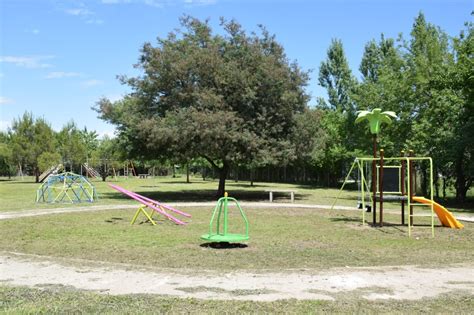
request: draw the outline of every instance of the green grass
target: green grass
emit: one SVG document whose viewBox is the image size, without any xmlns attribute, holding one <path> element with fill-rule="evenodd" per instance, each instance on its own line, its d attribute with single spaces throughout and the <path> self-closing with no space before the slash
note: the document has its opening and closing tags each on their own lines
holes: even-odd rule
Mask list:
<svg viewBox="0 0 474 315">
<path fill-rule="evenodd" d="M 93 204 L 101 205 L 114 204 L 134 204 L 134 201 L 109 187 L 107 183 L 112 183 L 133 191 L 156 199 L 164 202 L 179 201 L 216 201 L 215 194 L 218 185 L 218 181 L 208 180 L 204 181 L 200 178 L 191 178 L 191 183 L 186 183 L 184 178 L 158 177 L 154 178 L 144 179 L 131 178 L 127 179 L 121 178 L 104 182 L 97 180 L 92 181 L 95 186 L 99 196 L 99 201 Z M 268 192 L 264 191 L 269 188 L 292 189 L 297 191 L 295 198 L 295 203 L 331 204 L 338 193 L 338 189 L 326 189 L 303 185 L 275 183 L 255 183 L 253 187 L 247 182 L 227 181 L 226 188 L 230 195 L 240 200 L 251 201 L 268 201 Z M 57 204 L 35 203 L 36 190 L 40 185 L 33 182 L 33 178 L 26 177 L 25 181 L 17 180 L 10 181 L 6 180 L 0 181 L 0 193 L 3 201 L 0 205 L 0 211 L 35 209 L 87 205 L 88 203 L 77 204 L 73 205 L 65 203 Z M 355 205 L 357 201 L 357 191 L 345 192 L 338 205 Z M 275 194 L 277 202 L 290 202 L 288 194 Z"/>
<path fill-rule="evenodd" d="M 398 225 L 400 215 L 386 214 L 385 219 L 388 223 L 383 229 L 360 225 L 360 212 L 293 208 L 244 208 L 250 222 L 250 240 L 247 247 L 225 248 L 210 247 L 198 237 L 207 232 L 212 207 L 181 208 L 193 215 L 189 226 L 179 226 L 160 220 L 157 227 L 147 223 L 130 225 L 134 210 L 111 210 L 49 215 L 0 221 L 0 252 L 18 252 L 56 257 L 59 262 L 63 257 L 68 263 L 85 264 L 82 260 L 129 264 L 147 269 L 162 268 L 185 268 L 194 272 L 205 269 L 218 271 L 245 270 L 256 272 L 306 269 L 323 270 L 333 267 L 349 266 L 353 267 L 411 265 L 439 268 L 457 263 L 471 263 L 474 259 L 474 223 L 466 223 L 462 231 L 437 226 L 434 239 L 430 237 L 430 228 L 416 227 L 412 238 L 407 237 L 406 228 Z M 0 312 L 15 313 L 206 313 L 228 312 L 232 313 L 267 312 L 276 313 L 367 312 L 371 313 L 388 312 L 471 312 L 474 307 L 473 297 L 463 291 L 419 301 L 367 301 L 362 298 L 363 290 L 334 295 L 335 301 L 305 301 L 287 300 L 274 302 L 210 301 L 191 299 L 181 299 L 152 295 L 108 296 L 59 286 L 42 289 L 0 286 Z M 122 179 L 115 183 L 153 198 L 165 201 L 213 201 L 217 182 L 193 178 L 189 185 L 180 178 L 158 178 L 154 179 Z M 228 181 L 227 188 L 231 195 L 246 201 L 268 201 L 267 187 L 298 190 L 296 202 L 311 204 L 331 204 L 339 190 L 287 184 L 257 183 L 253 188 L 246 182 Z M 1 204 L 0 211 L 62 207 L 66 205 L 34 204 L 34 198 L 37 184 L 18 181 L 0 181 Z M 108 187 L 106 183 L 94 181 L 100 196 L 99 205 L 116 204 L 138 204 Z M 357 192 L 343 192 L 339 205 L 356 205 Z M 231 214 L 231 228 L 241 230 L 239 216 Z M 417 224 L 427 226 L 429 222 L 427 218 L 417 218 Z M 281 196 L 276 202 L 290 202 L 286 196 Z M 250 294 L 244 291 L 234 293 L 238 295 Z"/>
<path fill-rule="evenodd" d="M 135 204 L 136 202 L 114 190 L 109 187 L 107 183 L 114 183 L 128 189 L 164 202 L 189 201 L 216 201 L 215 194 L 218 185 L 217 181 L 210 180 L 204 181 L 199 177 L 191 178 L 191 183 L 186 183 L 184 177 L 173 178 L 169 177 L 155 177 L 157 178 L 141 179 L 132 178 L 126 179 L 120 178 L 106 182 L 92 180 L 99 195 L 99 201 L 93 205 L 124 204 Z M 230 195 L 242 201 L 268 201 L 268 193 L 264 191 L 269 188 L 292 189 L 297 191 L 295 198 L 295 203 L 331 205 L 339 193 L 339 189 L 330 189 L 304 185 L 280 183 L 256 183 L 251 187 L 249 182 L 241 181 L 237 182 L 229 180 L 225 186 Z M 33 182 L 33 177 L 25 177 L 25 182 L 19 179 L 11 180 L 0 180 L 0 195 L 2 199 L 0 206 L 0 211 L 23 210 L 66 207 L 86 206 L 90 203 L 73 204 L 61 203 L 62 204 L 35 203 L 36 190 L 40 185 Z M 357 191 L 346 190 L 341 195 L 336 205 L 349 206 L 356 206 L 358 198 Z M 474 198 L 470 198 L 465 204 L 458 204 L 449 200 L 446 205 L 453 211 L 474 213 Z M 289 196 L 285 194 L 276 194 L 276 202 L 282 202 L 289 203 Z M 387 203 L 387 208 L 399 209 L 399 204 Z"/>
<path fill-rule="evenodd" d="M 142 314 L 175 313 L 209 314 L 228 313 L 232 314 L 251 313 L 301 314 L 314 313 L 454 313 L 471 313 L 474 308 L 474 300 L 470 294 L 462 293 L 443 295 L 435 299 L 424 299 L 417 301 L 399 301 L 395 300 L 381 301 L 368 301 L 360 297 L 361 293 L 356 292 L 343 295 L 335 301 L 312 301 L 284 300 L 273 302 L 236 301 L 222 301 L 172 298 L 154 295 L 136 295 L 114 296 L 78 291 L 60 287 L 43 290 L 18 287 L 0 286 L 0 312 L 8 314 L 92 314 Z"/>
<path fill-rule="evenodd" d="M 208 247 L 199 239 L 200 235 L 207 233 L 212 207 L 184 209 L 193 215 L 191 224 L 184 226 L 177 226 L 168 221 L 155 226 L 148 224 L 128 224 L 135 210 L 120 210 L 61 214 L 0 221 L 0 251 L 10 251 L 60 257 L 175 268 L 226 270 L 244 269 L 249 270 L 272 270 L 305 268 L 318 269 L 346 266 L 367 266 L 415 264 L 425 266 L 443 266 L 447 264 L 470 262 L 474 260 L 474 224 L 466 222 L 466 228 L 461 231 L 437 226 L 435 238 L 431 238 L 430 228 L 420 227 L 414 229 L 414 237 L 408 238 L 405 227 L 391 225 L 380 229 L 361 225 L 359 211 L 329 211 L 309 209 L 280 209 L 244 208 L 250 222 L 250 237 L 249 246 L 245 248 L 217 249 Z M 240 217 L 231 216 L 231 232 L 239 231 Z M 387 222 L 398 223 L 398 216 L 386 215 Z M 428 225 L 428 219 L 418 220 L 418 224 Z"/>
</svg>

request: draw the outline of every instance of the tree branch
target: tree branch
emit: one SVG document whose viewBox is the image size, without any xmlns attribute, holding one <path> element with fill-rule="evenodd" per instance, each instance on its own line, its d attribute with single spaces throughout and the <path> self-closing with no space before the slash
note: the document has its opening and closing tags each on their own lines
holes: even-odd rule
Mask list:
<svg viewBox="0 0 474 315">
<path fill-rule="evenodd" d="M 209 162 L 212 166 L 213 167 L 218 170 L 221 170 L 221 168 L 219 168 L 215 162 L 209 157 L 203 154 L 200 155 Z"/>
</svg>

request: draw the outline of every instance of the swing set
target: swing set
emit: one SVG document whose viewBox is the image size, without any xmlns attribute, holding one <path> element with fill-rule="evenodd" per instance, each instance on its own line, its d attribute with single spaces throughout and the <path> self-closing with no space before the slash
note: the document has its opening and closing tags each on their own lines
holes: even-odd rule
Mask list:
<svg viewBox="0 0 474 315">
<path fill-rule="evenodd" d="M 379 217 L 378 226 L 382 227 L 384 223 L 384 201 L 399 201 L 401 210 L 401 225 L 405 225 L 405 219 L 407 218 L 408 235 L 411 236 L 415 217 L 430 217 L 430 222 L 429 227 L 434 238 L 434 215 L 437 215 L 443 226 L 460 229 L 464 226 L 445 208 L 434 201 L 433 172 L 433 162 L 431 157 L 415 157 L 412 150 L 407 156 L 402 150 L 402 156 L 398 157 L 384 157 L 384 150 L 382 149 L 379 157 L 357 157 L 354 161 L 334 202 L 333 203 L 331 209 L 333 209 L 345 186 L 349 181 L 354 170 L 357 170 L 359 181 L 360 204 L 359 206 L 362 210 L 362 224 L 366 224 L 366 210 L 372 212 L 372 225 L 377 227 L 377 203 L 379 207 Z M 416 196 L 416 167 L 422 164 L 423 162 L 427 168 L 429 176 L 429 198 Z M 414 207 L 424 207 L 430 208 L 430 213 L 419 213 L 415 214 Z M 408 215 L 405 213 L 408 208 Z M 422 226 L 418 225 L 417 228 Z"/>
</svg>

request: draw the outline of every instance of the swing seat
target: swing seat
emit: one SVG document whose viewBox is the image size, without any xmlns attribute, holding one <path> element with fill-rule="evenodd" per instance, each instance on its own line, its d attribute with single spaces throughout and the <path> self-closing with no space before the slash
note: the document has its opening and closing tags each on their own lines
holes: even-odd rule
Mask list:
<svg viewBox="0 0 474 315">
<path fill-rule="evenodd" d="M 228 243 L 245 241 L 249 240 L 249 236 L 244 235 L 240 234 L 224 234 L 226 235 L 220 234 L 205 234 L 201 236 L 201 239 L 212 242 L 230 242 Z"/>
</svg>

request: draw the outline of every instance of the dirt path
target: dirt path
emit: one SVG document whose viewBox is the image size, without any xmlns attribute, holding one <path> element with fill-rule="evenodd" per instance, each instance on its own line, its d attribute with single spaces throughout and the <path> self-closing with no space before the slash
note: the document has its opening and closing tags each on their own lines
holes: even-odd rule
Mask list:
<svg viewBox="0 0 474 315">
<path fill-rule="evenodd" d="M 88 261 L 62 260 L 59 264 L 55 258 L 11 253 L 0 253 L 0 282 L 9 285 L 18 285 L 36 287 L 66 286 L 82 290 L 90 290 L 105 294 L 119 295 L 124 294 L 156 294 L 187 298 L 209 299 L 269 301 L 292 298 L 299 299 L 334 300 L 343 295 L 371 300 L 384 299 L 402 299 L 415 300 L 461 290 L 465 293 L 474 294 L 474 265 L 460 265 L 439 269 L 420 268 L 415 266 L 358 268 L 336 268 L 323 271 L 295 271 L 254 273 L 241 271 L 228 273 L 198 272 L 191 270 L 147 270 L 128 265 L 113 265 Z"/>
<path fill-rule="evenodd" d="M 89 206 L 71 207 L 57 208 L 43 209 L 21 210 L 0 212 L 0 220 L 4 220 L 25 217 L 46 215 L 53 214 L 78 212 L 110 210 L 119 209 L 137 209 L 138 205 L 124 204 L 119 204 L 117 205 L 99 205 Z M 241 205 L 246 207 L 261 208 L 299 208 L 322 209 L 329 209 L 331 205 L 318 205 L 304 204 L 282 203 L 256 202 L 241 202 Z M 180 207 L 213 207 L 217 204 L 214 202 L 181 202 L 177 203 L 170 203 L 169 205 L 179 208 Z M 340 210 L 358 210 L 354 207 L 338 206 L 333 209 Z"/>
<path fill-rule="evenodd" d="M 36 216 L 65 213 L 79 212 L 98 211 L 121 209 L 136 209 L 138 205 L 124 204 L 120 204 L 116 205 L 97 205 L 91 206 L 71 207 L 44 209 L 22 210 L 0 212 L 0 220 L 14 219 L 16 218 Z M 280 203 L 258 202 L 241 202 L 241 205 L 245 207 L 258 208 L 295 208 L 318 209 L 330 209 L 330 205 L 297 204 L 291 203 Z M 178 203 L 170 203 L 170 205 L 178 208 L 181 207 L 214 207 L 216 202 L 180 202 Z M 362 211 L 356 207 L 340 206 L 335 206 L 334 209 L 337 210 Z M 460 216 L 456 215 L 456 219 L 463 221 L 474 222 L 474 216 Z M 400 211 L 394 211 L 386 210 L 385 213 L 391 213 L 398 214 Z"/>
</svg>

